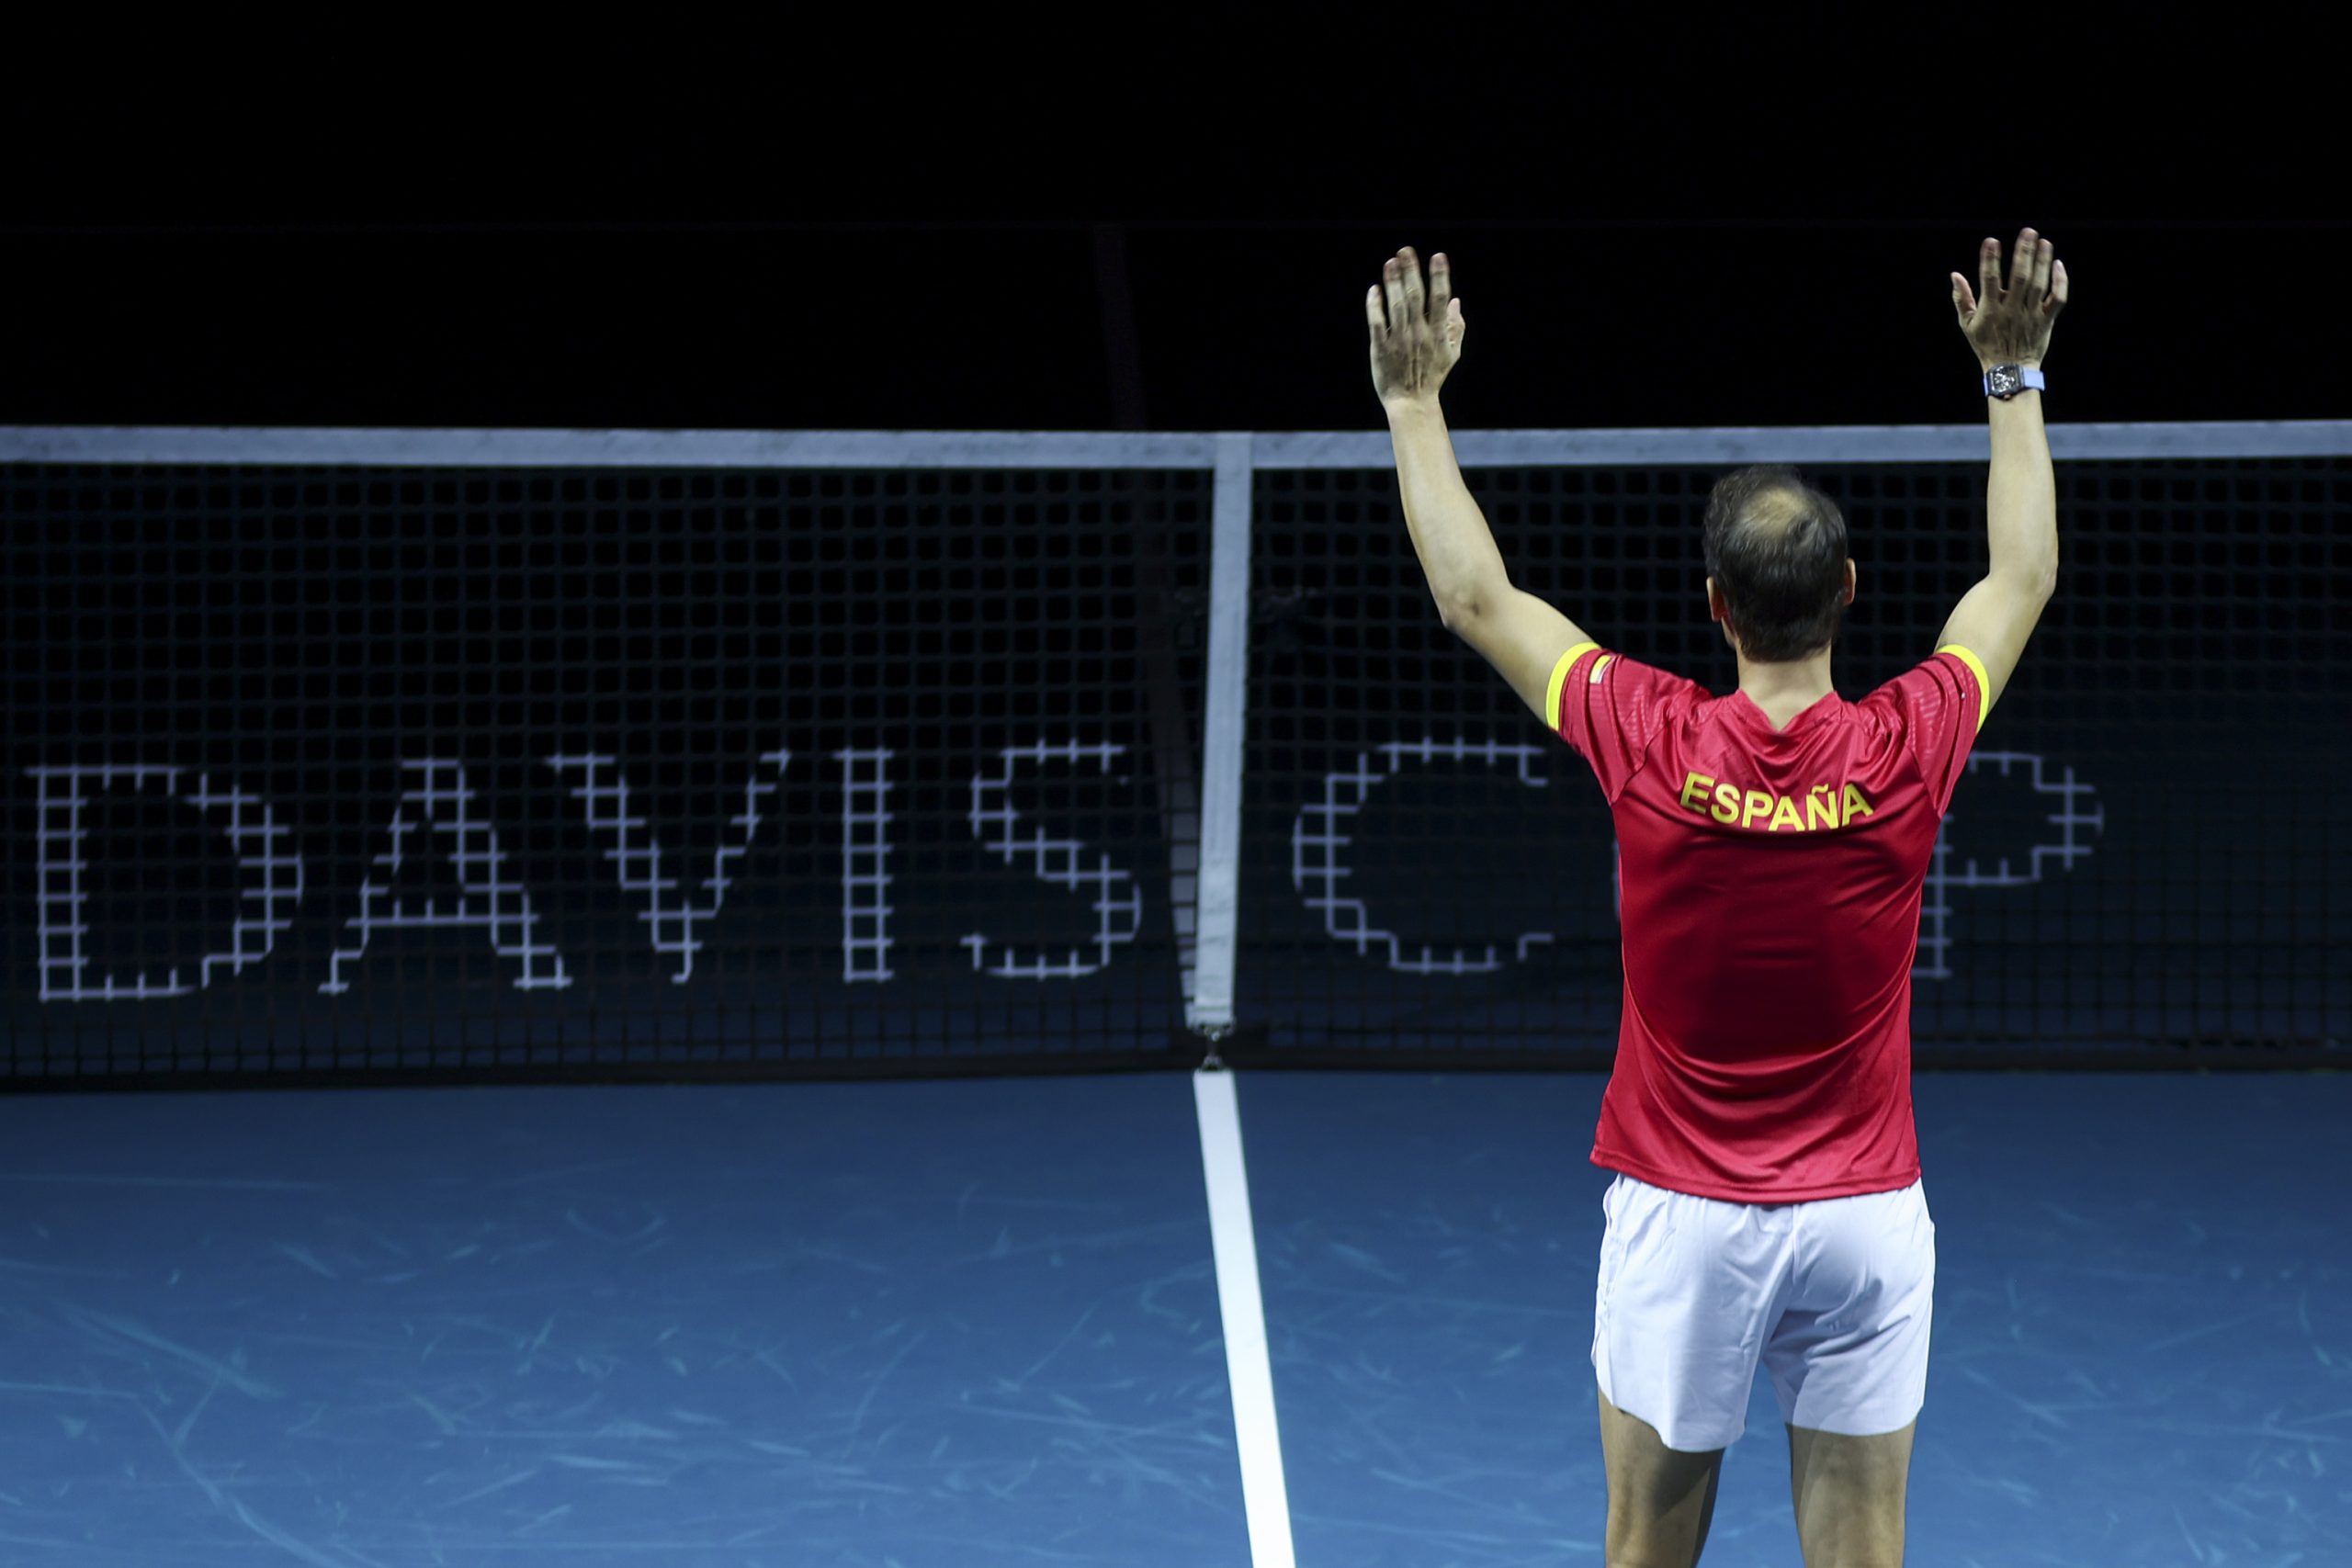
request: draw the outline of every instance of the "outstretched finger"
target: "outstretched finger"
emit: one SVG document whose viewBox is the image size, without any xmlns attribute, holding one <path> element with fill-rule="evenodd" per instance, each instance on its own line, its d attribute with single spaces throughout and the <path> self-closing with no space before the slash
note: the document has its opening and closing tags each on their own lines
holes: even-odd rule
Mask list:
<svg viewBox="0 0 2352 1568">
<path fill-rule="evenodd" d="M 1408 321 L 1418 322 L 1425 320 L 1425 298 L 1420 265 L 1416 253 L 1408 246 L 1399 251 L 1398 259 L 1403 272 L 1404 299 Z"/>
<path fill-rule="evenodd" d="M 2038 250 L 2038 234 L 2030 227 L 2021 230 L 2012 255 L 2008 288 L 2013 291 L 2023 292 L 2030 288 L 2032 279 L 2035 257 Z"/>
<path fill-rule="evenodd" d="M 1388 323 L 1391 330 L 1401 330 L 1407 322 L 1405 285 L 1403 279 L 1404 268 L 1393 258 L 1383 266 L 1383 286 Z"/>
<path fill-rule="evenodd" d="M 2044 238 L 2040 240 L 2034 249 L 2029 299 L 2039 306 L 2046 297 L 2050 288 L 2054 260 L 2054 247 L 2052 242 Z"/>
<path fill-rule="evenodd" d="M 1368 289 L 1365 299 L 1366 312 L 1369 330 L 1375 340 L 1385 333 L 1386 322 L 1381 290 L 1377 285 Z"/>
<path fill-rule="evenodd" d="M 1954 305 L 1963 329 L 1976 308 L 1975 298 L 1963 276 L 1956 272 L 1951 275 Z"/>
<path fill-rule="evenodd" d="M 2002 290 L 2000 269 L 2001 252 L 1998 240 L 1987 237 L 1980 247 L 1979 268 L 1979 296 L 1988 304 L 1997 299 Z"/>
<path fill-rule="evenodd" d="M 2065 306 L 2068 295 L 2067 273 L 2063 263 L 2053 261 L 2050 295 L 2043 304 L 2045 313 L 2053 316 Z"/>
<path fill-rule="evenodd" d="M 1437 253 L 1430 259 L 1429 265 L 1430 289 L 1429 313 L 1432 320 L 1442 321 L 1447 319 L 1452 294 L 1449 260 L 1444 253 Z"/>
</svg>

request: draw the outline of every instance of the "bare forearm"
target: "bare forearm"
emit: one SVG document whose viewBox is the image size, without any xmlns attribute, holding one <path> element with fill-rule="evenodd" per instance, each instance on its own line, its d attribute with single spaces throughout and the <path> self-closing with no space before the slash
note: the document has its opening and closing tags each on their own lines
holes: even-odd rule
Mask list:
<svg viewBox="0 0 2352 1568">
<path fill-rule="evenodd" d="M 2055 480 L 2039 391 L 2029 390 L 1989 403 L 1992 449 L 1987 502 L 1987 526 L 1991 575 L 2043 585 L 2044 591 L 2054 579 L 2058 554 Z"/>
<path fill-rule="evenodd" d="M 1507 572 L 1487 521 L 1463 479 L 1442 412 L 1433 400 L 1423 403 L 1394 403 L 1386 408 L 1408 530 L 1436 604 L 1448 618 L 1476 612 L 1482 599 L 1492 596 L 1508 585 Z"/>
</svg>

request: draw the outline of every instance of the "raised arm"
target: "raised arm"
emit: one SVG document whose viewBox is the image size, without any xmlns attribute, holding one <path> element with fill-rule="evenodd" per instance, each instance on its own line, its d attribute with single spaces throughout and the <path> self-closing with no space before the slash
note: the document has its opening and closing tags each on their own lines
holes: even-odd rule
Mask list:
<svg viewBox="0 0 2352 1568">
<path fill-rule="evenodd" d="M 1989 401 L 1991 459 L 1987 501 L 1988 572 L 1962 598 L 1935 645 L 1964 648 L 1981 663 L 1985 683 L 1984 711 L 1988 714 L 2004 690 L 2054 588 L 2058 556 L 2055 485 L 2039 389 L 2027 389 Z M 1952 274 L 1952 298 L 1961 328 L 1988 375 L 1996 365 L 2038 369 L 2046 358 L 2053 322 L 2067 299 L 2067 276 L 2050 242 L 2028 228 L 2019 234 L 2004 287 L 2000 244 L 1989 237 L 1979 249 L 1980 299 L 1962 275 Z"/>
<path fill-rule="evenodd" d="M 1452 297 L 1449 259 L 1441 252 L 1431 257 L 1426 291 L 1416 253 L 1407 247 L 1385 265 L 1383 281 L 1365 297 L 1374 382 L 1389 422 L 1408 529 L 1443 624 L 1478 650 L 1549 727 L 1547 689 L 1554 668 L 1567 650 L 1589 640 L 1581 629 L 1549 604 L 1511 585 L 1484 515 L 1464 482 L 1439 403 L 1439 389 L 1460 355 L 1465 327 L 1460 302 Z"/>
</svg>

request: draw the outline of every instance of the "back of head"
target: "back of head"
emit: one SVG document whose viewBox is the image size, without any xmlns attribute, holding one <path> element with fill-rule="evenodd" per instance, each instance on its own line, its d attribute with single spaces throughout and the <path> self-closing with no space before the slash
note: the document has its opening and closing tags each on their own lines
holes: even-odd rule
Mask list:
<svg viewBox="0 0 2352 1568">
<path fill-rule="evenodd" d="M 1839 628 L 1849 541 L 1843 514 L 1829 497 L 1805 484 L 1793 468 L 1761 465 L 1726 475 L 1713 487 L 1703 519 L 1705 568 L 1721 592 L 1742 655 L 1752 661 L 1781 662 L 1802 659 L 1832 644 Z"/>
</svg>

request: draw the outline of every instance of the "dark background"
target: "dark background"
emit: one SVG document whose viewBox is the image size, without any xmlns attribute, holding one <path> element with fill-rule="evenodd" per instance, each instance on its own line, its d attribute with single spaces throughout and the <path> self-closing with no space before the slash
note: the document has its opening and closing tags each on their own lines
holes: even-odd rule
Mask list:
<svg viewBox="0 0 2352 1568">
<path fill-rule="evenodd" d="M 2316 38 L 2243 11 L 2197 35 L 2075 26 L 2027 10 L 1928 16 L 1899 27 L 1795 12 L 1735 25 L 1658 7 L 1623 17 L 1472 7 L 1416 11 L 1195 7 L 950 12 L 787 10 L 691 33 L 637 12 L 527 44 L 417 22 L 389 33 L 23 38 L 0 103 L 0 222 L 14 279 L 0 422 L 619 426 L 1260 429 L 1359 427 L 1377 421 L 1362 365 L 1361 292 L 1397 244 L 1452 252 L 1473 335 L 1449 400 L 1457 423 L 1536 427 L 1965 421 L 1979 415 L 1943 281 L 1982 235 L 2035 223 L 2056 239 L 2078 288 L 2051 363 L 2056 419 L 2317 418 L 2342 412 L 2341 151 Z"/>
<path fill-rule="evenodd" d="M 1396 245 L 1451 251 L 1473 333 L 1447 404 L 1458 426 L 1579 427 L 1964 423 L 1984 417 L 1945 277 L 2030 221 L 2055 239 L 2077 288 L 2050 365 L 2057 421 L 2311 419 L 2343 415 L 2341 134 L 2318 40 L 2243 10 L 2193 36 L 2080 29 L 2030 13 L 1926 17 L 1913 32 L 1795 11 L 1731 28 L 1696 15 L 1191 8 L 764 14 L 689 34 L 639 13 L 571 18 L 526 46 L 408 14 L 379 31 L 18 38 L 0 98 L 0 234 L 9 281 L 0 423 L 1265 430 L 1374 427 L 1361 299 Z M 15 1074 L 673 1070 L 933 1070 L 947 1058 L 1182 1056 L 1172 892 L 1127 959 L 1067 988 L 975 982 L 959 932 L 1081 942 L 1091 915 L 978 844 L 967 782 L 1004 745 L 1116 739 L 1135 765 L 1111 784 L 1042 776 L 1009 795 L 1023 814 L 1159 876 L 1193 764 L 1206 517 L 1198 476 L 198 473 L 17 465 L 7 499 L 6 767 L 135 759 L 248 780 L 297 824 L 320 881 L 271 973 L 191 1000 L 18 1012 L 6 1022 Z M 2331 777 L 2343 758 L 2346 462 L 2068 464 L 2071 582 L 2004 712 L 2004 744 L 2085 772 L 2111 815 L 2090 864 L 2025 897 L 1961 896 L 1954 976 L 1922 1001 L 1923 1042 L 1962 1049 L 2319 1045 L 2343 1037 L 2343 838 L 2324 796 L 2247 802 L 2248 779 Z M 1363 747 L 1525 732 L 1525 719 L 1431 616 L 1384 472 L 1258 478 L 1242 1050 L 1605 1053 L 1616 982 L 1599 818 L 1584 811 L 1532 912 L 1421 896 L 1431 869 L 1495 878 L 1539 840 L 1526 789 L 1457 769 L 1397 783 L 1361 819 L 1366 895 L 1442 945 L 1556 927 L 1560 941 L 1499 976 L 1395 981 L 1330 939 L 1285 878 L 1292 820 Z M 314 992 L 418 749 L 464 759 L 583 982 L 526 995 L 473 931 L 386 939 L 351 1007 Z M 1691 614 L 1696 472 L 1474 475 L 1515 571 L 1695 672 L 1723 654 Z M 749 862 L 729 930 L 683 1006 L 545 758 L 594 744 L 633 773 L 674 856 L 713 855 L 752 758 L 792 748 L 765 861 Z M 1875 681 L 1907 663 L 1980 558 L 1981 466 L 1821 474 L 1879 525 L 1841 672 Z M 837 746 L 898 748 L 906 1007 L 840 978 L 839 793 L 825 771 Z M 185 807 L 107 799 L 101 969 L 187 962 L 220 924 L 222 895 L 181 879 L 200 833 Z M 2046 801 L 1984 781 L 1956 851 L 2024 854 Z M 20 783 L 6 881 L 27 885 L 34 799 Z"/>
</svg>

